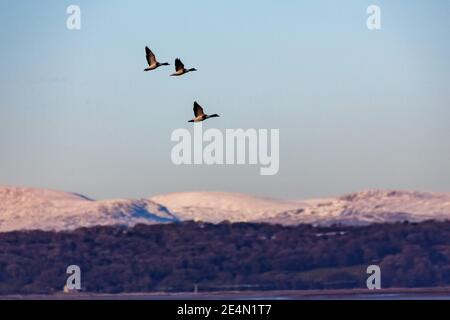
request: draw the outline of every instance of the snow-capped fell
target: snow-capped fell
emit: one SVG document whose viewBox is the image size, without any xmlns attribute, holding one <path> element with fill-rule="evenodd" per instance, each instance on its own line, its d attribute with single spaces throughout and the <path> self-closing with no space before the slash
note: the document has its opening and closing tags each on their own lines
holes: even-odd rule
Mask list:
<svg viewBox="0 0 450 320">
<path fill-rule="evenodd" d="M 368 190 L 366 191 L 348 194 L 337 198 L 320 199 L 306 200 L 301 208 L 290 210 L 273 217 L 266 220 L 266 222 L 279 222 L 285 224 L 298 224 L 300 220 L 303 223 L 323 225 L 339 224 L 356 225 L 376 223 L 404 221 L 417 222 L 427 220 L 450 220 L 450 193 L 436 193 L 412 191 L 408 191 Z"/>
<path fill-rule="evenodd" d="M 288 201 L 263 198 L 236 193 L 216 192 L 193 192 L 175 193 L 153 197 L 151 200 L 164 205 L 182 220 L 193 220 L 217 223 L 226 220 L 233 222 L 264 222 L 288 225 L 304 223 L 322 225 L 340 224 L 359 225 L 375 223 L 403 221 L 444 220 L 450 219 L 450 193 L 432 193 L 412 191 L 401 191 L 370 190 L 350 194 L 335 198 L 327 198 L 298 201 Z"/>
<path fill-rule="evenodd" d="M 395 191 L 373 190 L 354 193 L 335 198 L 328 198 L 299 201 L 278 200 L 247 195 L 238 193 L 216 192 L 192 192 L 174 193 L 156 196 L 149 199 L 131 200 L 112 200 L 96 201 L 77 194 L 40 189 L 9 187 L 0 187 L 0 232 L 25 229 L 64 230 L 100 225 L 121 225 L 132 226 L 138 223 L 148 224 L 192 220 L 216 223 L 224 221 L 239 222 L 262 222 L 289 225 L 302 224 L 329 225 L 334 224 L 361 225 L 375 223 L 406 221 L 417 222 L 425 220 L 450 220 L 450 193 L 437 193 L 410 191 Z"/>
<path fill-rule="evenodd" d="M 217 223 L 225 220 L 233 222 L 245 222 L 258 220 L 273 217 L 282 212 L 299 208 L 299 202 L 293 201 L 288 201 L 259 197 L 239 193 L 223 192 L 180 192 L 161 195 L 150 198 L 153 201 L 164 205 L 182 220 L 193 220 Z"/>
<path fill-rule="evenodd" d="M 69 230 L 81 227 L 87 227 L 99 225 L 121 225 L 132 226 L 138 223 L 158 223 L 176 221 L 177 219 L 164 207 L 147 199 L 137 200 L 116 200 L 96 201 L 77 194 L 43 189 L 11 187 L 0 187 L 0 232 L 29 229 L 52 230 Z"/>
</svg>

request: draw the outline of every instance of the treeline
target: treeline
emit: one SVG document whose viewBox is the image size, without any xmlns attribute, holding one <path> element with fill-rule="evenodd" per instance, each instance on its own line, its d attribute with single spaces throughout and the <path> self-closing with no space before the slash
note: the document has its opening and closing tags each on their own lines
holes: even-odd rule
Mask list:
<svg viewBox="0 0 450 320">
<path fill-rule="evenodd" d="M 421 287 L 448 286 L 450 282 L 450 222 L 429 222 L 412 223 L 380 224 L 362 227 L 315 227 L 308 225 L 290 226 L 244 223 L 222 223 L 217 225 L 191 222 L 156 225 L 138 225 L 133 228 L 118 227 L 105 227 L 83 228 L 70 232 L 27 231 L 0 233 L 0 294 L 54 293 L 62 291 L 67 279 L 66 268 L 70 265 L 80 265 L 83 291 L 105 293 L 168 291 L 193 291 L 195 286 L 201 291 L 212 290 L 275 290 L 345 288 L 366 288 L 366 267 L 375 264 L 381 266 L 382 287 Z"/>
</svg>

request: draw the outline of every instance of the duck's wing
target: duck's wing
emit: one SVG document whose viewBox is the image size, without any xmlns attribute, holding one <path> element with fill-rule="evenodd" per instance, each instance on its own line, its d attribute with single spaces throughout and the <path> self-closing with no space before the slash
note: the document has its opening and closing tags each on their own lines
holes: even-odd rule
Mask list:
<svg viewBox="0 0 450 320">
<path fill-rule="evenodd" d="M 194 102 L 194 106 L 193 108 L 195 117 L 197 117 L 201 115 L 204 115 L 203 108 L 196 102 Z"/>
<path fill-rule="evenodd" d="M 177 71 L 182 70 L 184 69 L 184 65 L 179 58 L 176 58 L 175 61 L 175 70 Z"/>
<path fill-rule="evenodd" d="M 145 48 L 146 54 L 146 59 L 149 66 L 151 66 L 157 63 L 156 58 L 152 51 L 146 46 Z"/>
</svg>

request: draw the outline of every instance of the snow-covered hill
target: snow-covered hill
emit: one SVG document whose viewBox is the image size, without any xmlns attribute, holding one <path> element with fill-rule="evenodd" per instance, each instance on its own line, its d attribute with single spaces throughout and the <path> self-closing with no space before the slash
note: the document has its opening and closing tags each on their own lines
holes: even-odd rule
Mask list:
<svg viewBox="0 0 450 320">
<path fill-rule="evenodd" d="M 153 197 L 151 200 L 164 205 L 182 220 L 200 220 L 210 222 L 219 222 L 225 220 L 234 221 L 247 221 L 277 223 L 286 225 L 303 223 L 323 225 L 338 224 L 358 225 L 376 223 L 402 221 L 421 221 L 429 219 L 442 220 L 450 220 L 450 193 L 431 193 L 412 191 L 400 191 L 371 190 L 351 194 L 336 198 L 329 198 L 298 201 L 285 201 L 255 197 L 242 194 L 218 192 L 199 192 L 175 193 Z"/>
<path fill-rule="evenodd" d="M 357 225 L 397 221 L 450 220 L 450 193 L 429 193 L 425 192 L 372 190 L 355 193 L 336 198 L 316 199 L 300 201 L 289 201 L 264 198 L 237 193 L 217 192 L 194 192 L 174 193 L 156 196 L 149 199 L 131 200 L 112 200 L 96 201 L 77 194 L 40 189 L 11 187 L 0 187 L 0 232 L 27 229 L 58 230 L 67 230 L 98 225 L 112 225 L 116 224 L 132 226 L 138 223 L 148 224 L 192 220 L 216 223 L 227 220 L 233 222 L 264 222 L 288 225 L 304 223 L 322 225 L 338 224 Z"/>
<path fill-rule="evenodd" d="M 439 221 L 450 220 L 450 193 L 437 193 L 409 191 L 369 190 L 366 191 L 354 193 L 335 198 L 306 200 L 300 208 L 286 211 L 268 219 L 264 219 L 265 222 L 288 224 L 298 224 L 300 220 L 302 223 L 322 225 L 340 224 L 351 225 L 362 225 L 376 223 L 404 221 L 417 222 L 428 220 L 435 220 Z"/>
<path fill-rule="evenodd" d="M 15 230 L 30 229 L 53 230 L 69 230 L 81 227 L 86 227 L 100 225 L 113 225 L 117 224 L 131 226 L 140 223 L 158 223 L 176 221 L 175 217 L 164 207 L 149 200 L 118 200 L 96 201 L 77 194 L 41 189 L 10 187 L 0 187 L 0 232 Z"/>
<path fill-rule="evenodd" d="M 174 193 L 152 197 L 151 200 L 166 206 L 182 220 L 199 220 L 216 223 L 226 220 L 233 222 L 238 221 L 246 222 L 271 218 L 282 212 L 300 208 L 301 202 L 294 201 L 287 201 L 258 197 L 240 193 L 218 192 L 182 192 L 180 193 Z"/>
</svg>

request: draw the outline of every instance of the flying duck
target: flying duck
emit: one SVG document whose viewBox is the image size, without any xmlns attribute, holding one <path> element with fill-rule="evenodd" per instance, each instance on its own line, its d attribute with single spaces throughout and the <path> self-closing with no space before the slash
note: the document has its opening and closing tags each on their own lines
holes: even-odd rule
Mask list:
<svg viewBox="0 0 450 320">
<path fill-rule="evenodd" d="M 161 63 L 157 61 L 155 56 L 151 50 L 146 46 L 145 48 L 146 54 L 146 59 L 149 66 L 148 68 L 144 69 L 144 71 L 150 71 L 155 69 L 161 66 L 166 66 L 170 64 L 168 63 Z"/>
<path fill-rule="evenodd" d="M 218 114 L 214 114 L 210 115 L 204 114 L 203 109 L 197 102 L 194 102 L 194 106 L 193 109 L 195 117 L 187 122 L 200 122 L 205 120 L 209 118 L 215 117 L 219 117 L 219 115 Z"/>
<path fill-rule="evenodd" d="M 193 71 L 197 71 L 198 70 L 194 68 L 186 69 L 185 69 L 184 65 L 179 58 L 176 58 L 175 61 L 175 73 L 171 74 L 171 76 L 180 76 L 186 73 Z"/>
</svg>

